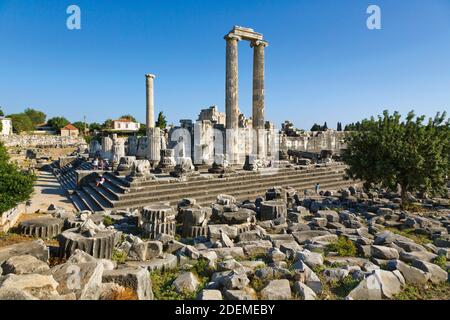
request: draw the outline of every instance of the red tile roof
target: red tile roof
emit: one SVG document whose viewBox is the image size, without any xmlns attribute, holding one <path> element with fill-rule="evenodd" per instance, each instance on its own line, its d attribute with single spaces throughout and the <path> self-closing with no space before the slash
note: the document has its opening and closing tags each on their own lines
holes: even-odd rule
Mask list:
<svg viewBox="0 0 450 320">
<path fill-rule="evenodd" d="M 60 130 L 69 130 L 73 131 L 71 130 L 77 130 L 78 132 L 78 129 L 74 126 L 71 124 L 69 124 L 67 125 Z"/>
</svg>

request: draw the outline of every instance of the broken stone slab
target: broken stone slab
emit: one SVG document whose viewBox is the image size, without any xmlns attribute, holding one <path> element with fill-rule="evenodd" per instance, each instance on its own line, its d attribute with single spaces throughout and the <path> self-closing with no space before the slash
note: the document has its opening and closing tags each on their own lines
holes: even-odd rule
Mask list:
<svg viewBox="0 0 450 320">
<path fill-rule="evenodd" d="M 402 281 L 399 277 L 399 275 L 389 271 L 381 270 L 375 270 L 373 273 L 360 282 L 356 288 L 352 290 L 346 298 L 353 300 L 380 300 L 383 298 L 392 298 L 396 294 L 401 293 L 402 285 Z"/>
<path fill-rule="evenodd" d="M 244 251 L 242 247 L 235 247 L 231 248 L 217 248 L 209 249 L 215 251 L 219 259 L 224 259 L 229 256 L 231 256 L 234 258 L 245 258 L 245 256 Z"/>
<path fill-rule="evenodd" d="M 4 262 L 1 267 L 4 275 L 12 273 L 13 274 L 25 274 L 40 273 L 49 270 L 48 264 L 40 260 L 33 256 L 29 255 L 19 255 L 17 256 L 13 256 Z"/>
<path fill-rule="evenodd" d="M 172 283 L 178 293 L 189 292 L 195 292 L 197 289 L 200 283 L 196 276 L 191 272 L 183 272 L 175 279 L 173 283 Z"/>
<path fill-rule="evenodd" d="M 317 266 L 322 266 L 324 262 L 324 259 L 322 255 L 323 254 L 312 252 L 306 249 L 302 250 L 304 251 L 298 251 L 294 259 L 298 261 L 299 260 L 304 262 L 311 268 L 313 268 Z"/>
<path fill-rule="evenodd" d="M 42 239 L 38 239 L 40 240 L 19 243 L 0 248 L 0 266 L 7 260 L 11 257 L 19 255 L 30 255 L 42 261 L 47 262 L 49 259 L 49 248 L 47 247 Z"/>
<path fill-rule="evenodd" d="M 328 222 L 339 222 L 340 220 L 339 213 L 333 210 L 320 210 L 315 213 L 315 215 L 316 217 L 323 218 L 327 219 Z"/>
<path fill-rule="evenodd" d="M 405 261 L 403 262 L 411 263 L 415 260 L 420 260 L 428 262 L 432 262 L 437 256 L 437 255 L 430 252 L 424 251 L 414 251 L 412 252 L 401 252 L 400 255 L 400 260 Z"/>
<path fill-rule="evenodd" d="M 448 273 L 440 267 L 435 264 L 428 262 L 419 260 L 415 260 L 412 262 L 412 266 L 421 270 L 425 272 L 426 273 L 430 274 L 430 280 L 434 283 L 439 283 L 443 282 L 448 281 Z"/>
<path fill-rule="evenodd" d="M 142 261 L 127 261 L 124 266 L 133 267 L 137 267 L 139 266 L 148 269 L 148 271 L 163 270 L 161 271 L 173 269 L 177 267 L 178 263 L 177 257 L 175 255 L 166 253 L 161 256 L 163 257 L 155 258 L 154 258 L 148 261 L 140 262 Z"/>
<path fill-rule="evenodd" d="M 56 218 L 37 218 L 39 219 L 34 219 L 21 222 L 19 225 L 19 229 L 21 234 L 31 236 L 42 238 L 54 238 L 63 231 L 64 224 L 64 220 Z"/>
<path fill-rule="evenodd" d="M 163 250 L 163 246 L 162 242 L 158 241 L 143 241 L 141 242 L 133 243 L 128 253 L 127 259 L 131 260 L 144 261 L 152 259 L 158 257 L 162 254 Z"/>
<path fill-rule="evenodd" d="M 251 241 L 243 243 L 238 243 L 237 246 L 242 247 L 246 256 L 253 257 L 263 255 L 267 255 L 269 249 L 273 247 L 271 241 L 267 240 L 260 240 L 258 241 Z"/>
<path fill-rule="evenodd" d="M 263 201 L 261 204 L 260 213 L 260 217 L 261 221 L 272 220 L 282 217 L 286 218 L 287 216 L 287 206 L 285 201 L 281 200 L 272 200 L 268 201 Z"/>
<path fill-rule="evenodd" d="M 152 285 L 148 270 L 144 268 L 136 268 L 127 267 L 119 269 L 104 271 L 102 277 L 102 281 L 105 283 L 110 282 L 118 284 L 126 288 L 131 288 L 136 294 L 139 300 L 153 300 L 154 296 L 153 297 Z"/>
<path fill-rule="evenodd" d="M 111 259 L 112 254 L 115 243 L 115 235 L 116 231 L 112 230 L 99 230 L 92 234 L 89 235 L 81 233 L 79 228 L 74 228 L 65 231 L 58 236 L 58 241 L 60 245 L 59 254 L 61 258 L 70 257 L 76 248 L 86 252 L 96 258 L 102 258 Z"/>
<path fill-rule="evenodd" d="M 23 298 L 30 297 L 37 299 L 48 300 L 53 297 L 58 295 L 58 291 L 56 290 L 58 286 L 58 282 L 50 275 L 34 274 L 23 274 L 21 275 L 9 274 L 1 281 L 0 288 L 0 296 L 4 295 L 7 293 L 16 292 L 18 295 L 20 291 Z"/>
<path fill-rule="evenodd" d="M 317 294 L 321 294 L 323 289 L 322 283 L 321 283 L 320 279 L 315 272 L 310 269 L 304 262 L 300 260 L 294 263 L 293 268 L 296 273 L 296 277 L 297 277 L 309 287 Z"/>
<path fill-rule="evenodd" d="M 222 231 L 220 233 L 220 242 L 221 242 L 223 247 L 234 247 L 234 244 L 232 240 L 227 236 L 227 234 Z"/>
<path fill-rule="evenodd" d="M 294 284 L 293 289 L 294 293 L 298 295 L 302 300 L 316 300 L 317 296 L 315 292 L 305 284 L 299 281 L 296 281 Z"/>
<path fill-rule="evenodd" d="M 399 257 L 399 252 L 394 248 L 382 246 L 375 245 L 371 245 L 371 253 L 374 258 L 386 260 L 398 259 Z"/>
<path fill-rule="evenodd" d="M 431 274 L 412 266 L 410 266 L 403 262 L 399 260 L 390 260 L 387 265 L 387 269 L 391 271 L 395 270 L 399 270 L 405 279 L 406 283 L 417 284 L 423 284 L 427 282 L 431 278 Z"/>
<path fill-rule="evenodd" d="M 263 300 L 288 300 L 292 298 L 292 295 L 290 285 L 288 280 L 286 279 L 282 279 L 278 280 L 271 280 L 266 287 L 263 288 L 260 293 Z"/>
<path fill-rule="evenodd" d="M 252 230 L 250 231 L 244 232 L 239 234 L 237 238 L 238 243 L 239 242 L 254 241 L 261 240 L 262 237 L 260 231 L 258 230 Z"/>
<path fill-rule="evenodd" d="M 75 293 L 78 300 L 98 300 L 101 292 L 102 276 L 104 271 L 104 267 L 102 263 L 97 261 L 98 262 L 92 262 L 75 264 L 71 263 L 65 263 L 54 267 L 48 271 L 55 279 L 59 284 L 57 289 L 59 294 L 63 295 L 71 293 Z"/>
<path fill-rule="evenodd" d="M 210 238 L 214 240 L 220 239 L 220 235 L 222 231 L 224 233 L 231 239 L 235 239 L 238 235 L 238 228 L 235 226 L 230 226 L 226 224 L 217 224 L 213 225 L 208 225 L 209 235 Z"/>
<path fill-rule="evenodd" d="M 226 299 L 229 300 L 256 300 L 258 299 L 255 291 L 251 288 L 246 288 L 242 290 L 226 290 L 224 293 Z"/>
<path fill-rule="evenodd" d="M 397 239 L 393 242 L 393 243 L 407 252 L 420 251 L 428 251 L 421 245 L 417 244 L 414 242 L 410 240 L 408 241 Z"/>
<path fill-rule="evenodd" d="M 223 300 L 221 291 L 212 289 L 203 289 L 205 290 L 201 290 L 197 296 L 197 300 Z"/>
<path fill-rule="evenodd" d="M 307 243 L 305 242 L 311 238 L 318 236 L 327 235 L 332 234 L 328 231 L 318 230 L 309 230 L 307 231 L 303 231 L 293 232 L 292 234 L 297 242 L 301 245 Z"/>
<path fill-rule="evenodd" d="M 241 290 L 245 288 L 250 282 L 250 281 L 247 276 L 246 273 L 239 270 L 234 270 L 226 276 L 221 278 L 220 277 L 220 282 L 226 289 L 233 290 L 238 289 L 236 290 Z"/>
</svg>

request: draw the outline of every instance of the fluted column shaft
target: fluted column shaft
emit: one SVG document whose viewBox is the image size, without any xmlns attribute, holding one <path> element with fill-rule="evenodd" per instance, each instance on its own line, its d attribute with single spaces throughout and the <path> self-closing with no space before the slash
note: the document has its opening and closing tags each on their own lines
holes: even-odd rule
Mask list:
<svg viewBox="0 0 450 320">
<path fill-rule="evenodd" d="M 253 61 L 253 94 L 252 117 L 252 123 L 254 129 L 264 129 L 265 122 L 264 117 L 264 49 L 267 45 L 267 42 L 258 40 L 251 43 L 254 52 Z"/>
<path fill-rule="evenodd" d="M 155 126 L 154 113 L 154 81 L 155 75 L 150 74 L 146 74 L 146 124 L 147 128 L 152 128 Z"/>
<path fill-rule="evenodd" d="M 225 35 L 226 45 L 226 129 L 238 129 L 238 116 L 239 112 L 238 99 L 238 42 L 240 39 L 240 37 L 233 35 Z"/>
</svg>

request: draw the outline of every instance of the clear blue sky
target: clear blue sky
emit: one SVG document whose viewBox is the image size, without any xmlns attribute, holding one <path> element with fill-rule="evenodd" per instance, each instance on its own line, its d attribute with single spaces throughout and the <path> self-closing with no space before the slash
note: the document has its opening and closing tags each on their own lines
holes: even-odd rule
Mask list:
<svg viewBox="0 0 450 320">
<path fill-rule="evenodd" d="M 237 1 L 213 0 L 116 1 L 98 0 L 76 0 L 72 2 L 61 0 L 0 0 L 0 104 L 8 114 L 20 112 L 27 107 L 41 109 L 50 116 L 63 115 L 74 123 L 86 115 L 89 122 L 114 118 L 129 112 L 143 122 L 145 118 L 145 73 L 156 73 L 155 88 L 156 113 L 162 109 L 171 123 L 183 118 L 196 119 L 200 109 L 215 104 L 224 112 L 225 62 L 225 42 L 222 37 L 235 25 L 251 27 L 263 34 L 270 44 L 266 51 L 266 119 L 274 122 L 279 127 L 283 120 L 288 119 L 301 128 L 309 129 L 314 122 L 328 122 L 329 127 L 335 127 L 337 120 L 346 123 L 379 114 L 386 108 L 404 113 L 412 109 L 421 114 L 434 115 L 436 111 L 450 110 L 450 0 L 370 0 L 241 0 Z M 246 41 L 239 44 L 240 108 L 247 116 L 251 116 L 252 76 L 252 51 Z M 66 7 L 71 4 L 79 5 L 82 12 L 82 30 L 70 31 L 66 28 Z M 382 30 L 367 30 L 366 25 L 368 4 L 378 4 L 382 10 Z"/>
</svg>

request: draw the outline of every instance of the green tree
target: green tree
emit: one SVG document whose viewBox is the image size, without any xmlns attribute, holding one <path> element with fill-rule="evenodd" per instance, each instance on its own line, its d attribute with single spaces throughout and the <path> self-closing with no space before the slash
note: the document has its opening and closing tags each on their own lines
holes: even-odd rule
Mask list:
<svg viewBox="0 0 450 320">
<path fill-rule="evenodd" d="M 49 119 L 47 123 L 50 126 L 56 131 L 58 131 L 58 132 L 64 127 L 70 123 L 66 118 L 62 117 L 54 117 L 50 119 Z"/>
<path fill-rule="evenodd" d="M 146 136 L 147 134 L 147 128 L 146 124 L 143 124 L 141 123 L 140 127 L 137 133 L 137 135 L 142 136 Z"/>
<path fill-rule="evenodd" d="M 119 118 L 121 119 L 125 119 L 133 122 L 137 122 L 137 120 L 132 115 L 126 114 L 127 115 L 123 115 Z"/>
<path fill-rule="evenodd" d="M 325 122 L 321 129 L 321 131 L 326 131 L 328 129 L 327 122 Z"/>
<path fill-rule="evenodd" d="M 13 114 L 8 116 L 12 121 L 13 130 L 18 133 L 31 131 L 35 128 L 31 120 L 27 115 L 23 113 L 18 113 L 20 114 Z"/>
<path fill-rule="evenodd" d="M 89 130 L 92 131 L 96 131 L 94 130 L 100 131 L 102 127 L 102 125 L 98 123 L 94 122 L 89 125 Z"/>
<path fill-rule="evenodd" d="M 108 119 L 102 124 L 102 128 L 103 130 L 108 129 L 112 129 L 113 127 L 113 120 L 109 119 Z"/>
<path fill-rule="evenodd" d="M 163 112 L 159 112 L 158 115 L 158 117 L 155 125 L 161 129 L 165 129 L 167 125 L 166 117 L 164 116 Z"/>
<path fill-rule="evenodd" d="M 33 174 L 22 172 L 13 164 L 9 162 L 9 157 L 6 149 L 2 143 L 0 143 L 0 213 L 4 212 L 14 207 L 21 202 L 29 199 L 31 194 L 33 191 L 33 185 L 36 178 Z"/>
<path fill-rule="evenodd" d="M 81 121 L 78 121 L 71 124 L 76 127 L 79 131 L 80 133 L 84 133 L 85 131 L 85 123 Z M 89 126 L 90 125 L 86 124 L 86 130 L 88 130 Z"/>
<path fill-rule="evenodd" d="M 311 129 L 310 131 L 321 131 L 321 126 L 315 123 L 314 124 Z"/>
<path fill-rule="evenodd" d="M 395 190 L 400 186 L 403 207 L 408 206 L 407 192 L 421 192 L 433 194 L 444 194 L 446 190 L 445 186 L 446 180 L 450 172 L 450 120 L 446 120 L 446 113 L 438 114 L 424 123 L 425 116 L 415 117 L 414 112 L 410 112 L 403 122 L 398 111 L 391 115 L 385 110 L 382 116 L 378 116 L 377 121 L 373 118 L 360 122 L 359 131 L 354 131 L 347 136 L 348 149 L 343 153 L 343 159 L 348 165 L 347 174 L 349 178 L 362 180 L 367 184 L 375 184 Z"/>
<path fill-rule="evenodd" d="M 343 123 L 339 122 L 337 124 L 337 131 L 342 131 L 342 124 Z"/>
<path fill-rule="evenodd" d="M 3 117 L 4 115 L 4 113 L 1 106 L 0 109 L 0 117 Z"/>
<path fill-rule="evenodd" d="M 25 114 L 29 117 L 33 124 L 34 125 L 45 123 L 46 118 L 46 114 L 40 111 L 34 109 L 28 108 L 26 110 L 25 108 L 24 114 Z"/>
</svg>

